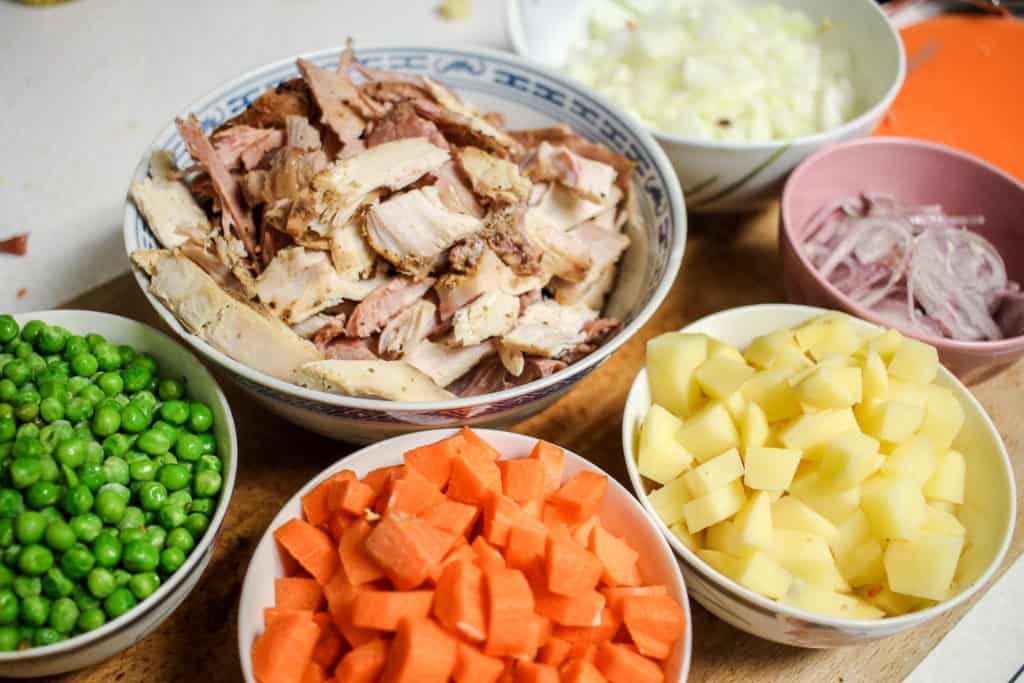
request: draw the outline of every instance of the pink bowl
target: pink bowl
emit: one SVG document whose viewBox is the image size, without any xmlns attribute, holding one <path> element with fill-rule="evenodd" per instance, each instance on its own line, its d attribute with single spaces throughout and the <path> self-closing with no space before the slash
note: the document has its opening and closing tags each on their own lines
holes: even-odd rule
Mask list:
<svg viewBox="0 0 1024 683">
<path fill-rule="evenodd" d="M 909 139 L 876 137 L 857 140 L 830 147 L 807 158 L 790 176 L 783 190 L 779 241 L 786 293 L 792 302 L 838 309 L 880 325 L 894 326 L 873 312 L 858 305 L 821 277 L 799 246 L 803 229 L 814 212 L 831 201 L 865 191 L 884 192 L 915 204 L 940 203 L 949 214 L 984 214 L 986 222 L 975 230 L 993 243 L 1004 259 L 1010 280 L 1024 281 L 1024 219 L 1024 185 L 989 163 L 943 145 Z M 997 374 L 1024 355 L 1024 336 L 985 342 L 966 342 L 925 335 L 896 326 L 901 332 L 936 346 L 943 364 L 968 384 Z"/>
</svg>

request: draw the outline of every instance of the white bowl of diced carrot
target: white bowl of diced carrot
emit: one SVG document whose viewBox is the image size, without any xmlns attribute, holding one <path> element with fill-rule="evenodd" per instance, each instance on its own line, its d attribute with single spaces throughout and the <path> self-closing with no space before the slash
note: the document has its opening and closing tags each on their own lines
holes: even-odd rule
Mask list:
<svg viewBox="0 0 1024 683">
<path fill-rule="evenodd" d="M 239 613 L 239 653 L 248 683 L 303 683 L 332 680 L 395 683 L 587 682 L 634 683 L 687 680 L 691 647 L 690 616 L 685 583 L 671 550 L 641 506 L 626 489 L 581 456 L 524 435 L 490 430 L 446 430 L 412 433 L 369 446 L 336 463 L 307 484 L 280 510 L 257 547 L 245 577 Z"/>
</svg>

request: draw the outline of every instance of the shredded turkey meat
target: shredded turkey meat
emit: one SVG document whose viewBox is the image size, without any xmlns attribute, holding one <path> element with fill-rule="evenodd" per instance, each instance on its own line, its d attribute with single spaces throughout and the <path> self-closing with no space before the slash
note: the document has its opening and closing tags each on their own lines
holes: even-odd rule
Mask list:
<svg viewBox="0 0 1024 683">
<path fill-rule="evenodd" d="M 622 328 L 618 320 L 600 317 L 617 277 L 619 262 L 631 242 L 622 228 L 636 216 L 632 161 L 563 127 L 510 132 L 501 113 L 480 111 L 444 84 L 421 75 L 386 71 L 357 64 L 353 50 L 344 50 L 336 66 L 297 59 L 297 76 L 261 94 L 244 111 L 207 132 L 193 115 L 176 122 L 194 163 L 179 171 L 168 151 L 154 150 L 149 176 L 132 184 L 130 195 L 163 250 L 137 250 L 132 261 L 150 277 L 150 288 L 188 330 L 240 362 L 277 378 L 324 391 L 396 401 L 434 401 L 498 391 L 542 378 L 589 354 Z M 927 310 L 935 325 L 973 325 L 982 335 L 992 330 L 973 314 L 980 300 L 1001 323 L 1024 320 L 1024 302 L 1009 283 L 999 295 L 961 291 L 955 310 Z M 842 246 L 843 258 L 875 259 L 903 234 L 890 229 L 882 235 Z M 939 274 L 927 268 L 915 268 L 898 290 L 917 289 L 926 302 Z M 980 256 L 956 266 L 976 274 L 994 269 L 995 263 Z M 863 277 L 862 287 L 873 288 L 889 273 L 876 267 Z M 921 252 L 947 247 L 921 243 Z M 832 267 L 845 275 L 845 261 Z"/>
</svg>

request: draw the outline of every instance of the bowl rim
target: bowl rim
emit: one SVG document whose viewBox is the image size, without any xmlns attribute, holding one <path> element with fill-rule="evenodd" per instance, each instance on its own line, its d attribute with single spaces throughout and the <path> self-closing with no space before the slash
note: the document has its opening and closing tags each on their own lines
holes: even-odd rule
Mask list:
<svg viewBox="0 0 1024 683">
<path fill-rule="evenodd" d="M 591 89 L 553 70 L 512 53 L 472 46 L 452 48 L 426 44 L 401 45 L 371 43 L 355 48 L 357 56 L 361 50 L 418 50 L 433 52 L 455 50 L 493 60 L 510 61 L 520 68 L 531 70 L 567 88 L 584 94 L 615 115 L 651 159 L 659 175 L 664 179 L 674 245 L 667 256 L 664 275 L 654 289 L 650 299 L 619 332 L 589 355 L 546 377 L 515 387 L 481 395 L 436 401 L 413 402 L 349 396 L 299 386 L 260 372 L 235 360 L 187 330 L 170 310 L 149 291 L 147 275 L 131 261 L 131 246 L 134 242 L 134 221 L 139 212 L 126 192 L 122 228 L 122 236 L 132 275 L 150 304 L 164 322 L 189 344 L 212 362 L 257 385 L 269 388 L 283 394 L 319 404 L 372 411 L 427 412 L 458 410 L 516 399 L 535 392 L 555 389 L 564 382 L 577 380 L 603 362 L 635 335 L 661 305 L 678 276 L 682 263 L 688 229 L 683 192 L 665 152 L 646 129 L 633 116 Z M 184 116 L 220 98 L 224 92 L 261 73 L 293 64 L 299 58 L 314 60 L 339 54 L 346 46 L 338 45 L 289 56 L 251 68 L 212 89 L 187 105 L 175 116 Z M 130 182 L 147 172 L 151 154 L 161 141 L 176 130 L 173 118 L 152 140 L 133 171 Z"/>
<path fill-rule="evenodd" d="M 689 568 L 731 596 L 762 612 L 768 612 L 838 630 L 858 629 L 865 631 L 877 631 L 879 636 L 902 631 L 940 615 L 965 602 L 991 581 L 1004 562 L 1014 534 L 1017 508 L 1016 483 L 1009 454 L 1000 434 L 988 413 L 974 395 L 951 371 L 940 365 L 939 372 L 944 378 L 953 382 L 959 397 L 979 411 L 984 426 L 995 439 L 1002 470 L 1010 495 L 1007 527 L 993 561 L 973 582 L 954 596 L 927 608 L 902 615 L 874 620 L 862 620 L 828 617 L 773 601 L 744 587 L 712 568 L 676 538 L 656 513 L 645 491 L 636 463 L 631 435 L 636 431 L 636 423 L 642 416 L 631 417 L 640 401 L 640 380 L 646 377 L 646 368 L 641 368 L 634 379 L 627 397 L 622 419 L 622 445 L 627 472 L 635 495 L 675 552 Z M 805 313 L 810 317 L 835 312 L 828 309 L 803 305 L 770 303 L 749 305 L 718 311 L 690 322 L 679 331 L 684 332 L 699 324 L 723 318 L 740 318 L 754 310 Z M 866 326 L 885 327 L 861 319 Z"/>
<path fill-rule="evenodd" d="M 233 458 L 233 463 L 223 480 L 217 507 L 206 532 L 186 558 L 186 562 L 150 596 L 140 601 L 129 611 L 98 628 L 53 644 L 11 652 L 0 652 L 0 665 L 72 653 L 83 650 L 126 629 L 139 618 L 177 592 L 196 569 L 205 554 L 214 550 L 215 542 L 221 531 L 234 489 L 238 467 L 238 447 L 235 420 L 228 401 L 215 377 L 193 352 L 171 336 L 147 324 L 122 316 L 105 312 L 77 309 L 50 309 L 14 314 L 15 320 L 24 321 L 74 315 L 107 320 L 123 326 L 142 328 L 168 344 L 177 347 L 185 353 L 189 363 L 193 363 L 199 375 L 212 384 L 218 407 L 224 412 L 229 437 L 224 452 Z"/>
<path fill-rule="evenodd" d="M 889 47 L 895 47 L 897 54 L 897 67 L 890 84 L 882 96 L 876 103 L 853 118 L 837 126 L 811 134 L 774 140 L 749 142 L 718 140 L 686 136 L 660 130 L 637 121 L 638 124 L 660 141 L 721 152 L 750 152 L 767 153 L 790 147 L 818 146 L 850 136 L 870 122 L 879 118 L 887 111 L 901 89 L 907 74 L 907 61 L 905 48 L 897 30 L 878 3 L 873 0 L 857 0 L 863 6 L 878 16 L 883 22 Z M 517 14 L 521 0 L 506 0 L 505 5 L 506 34 L 513 46 L 515 53 L 532 62 L 524 40 L 523 30 Z M 585 88 L 589 86 L 572 77 L 564 76 L 571 82 Z M 561 71 L 562 67 L 541 66 Z"/>
<path fill-rule="evenodd" d="M 1024 184 L 995 165 L 967 152 L 936 142 L 896 136 L 879 136 L 850 140 L 818 151 L 809 156 L 798 165 L 786 180 L 780 200 L 780 227 L 800 263 L 826 291 L 833 299 L 839 302 L 856 316 L 881 327 L 891 327 L 903 333 L 942 349 L 964 352 L 995 351 L 1011 351 L 1024 346 L 1024 334 L 997 340 L 969 341 L 939 337 L 912 329 L 904 325 L 885 320 L 872 310 L 855 302 L 824 278 L 810 261 L 802 247 L 792 219 L 792 204 L 798 191 L 798 184 L 812 171 L 815 164 L 828 163 L 831 155 L 860 147 L 877 146 L 895 148 L 910 148 L 930 150 L 972 165 L 1010 182 L 1024 197 Z"/>
<path fill-rule="evenodd" d="M 649 516 L 644 508 L 627 487 L 595 463 L 567 448 L 560 446 L 569 461 L 574 461 L 585 469 L 601 473 L 608 478 L 610 488 L 618 487 L 618 493 L 627 506 L 634 508 L 653 530 L 660 543 L 657 548 L 671 570 L 682 599 L 680 605 L 684 611 L 686 626 L 684 636 L 674 646 L 683 648 L 680 666 L 680 682 L 688 680 L 692 660 L 693 624 L 688 591 L 684 575 L 670 545 Z M 286 515 L 286 509 L 298 504 L 302 496 L 337 472 L 345 468 L 350 458 L 363 455 L 371 449 L 385 448 L 397 440 L 425 440 L 442 439 L 457 433 L 460 428 L 440 428 L 395 436 L 364 446 L 327 466 L 304 484 L 286 501 L 282 504 L 255 546 L 246 568 L 238 604 L 244 604 L 245 598 L 257 580 L 253 571 L 253 563 L 260 547 L 265 543 L 271 543 L 273 531 L 292 516 Z M 243 622 L 239 611 L 237 622 L 236 635 L 241 667 L 246 681 L 254 681 L 251 670 L 251 643 L 244 643 Z M 527 434 L 487 428 L 472 428 L 475 432 L 485 439 L 494 434 L 517 441 L 537 442 L 539 438 Z"/>
</svg>

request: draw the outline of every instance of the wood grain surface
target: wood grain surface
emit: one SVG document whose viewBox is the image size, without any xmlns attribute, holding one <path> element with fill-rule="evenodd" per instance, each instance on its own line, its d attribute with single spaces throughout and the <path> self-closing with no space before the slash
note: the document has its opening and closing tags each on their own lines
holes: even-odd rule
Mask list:
<svg viewBox="0 0 1024 683">
<path fill-rule="evenodd" d="M 307 433 L 262 409 L 218 374 L 236 416 L 239 437 L 240 465 L 235 492 L 213 559 L 200 583 L 180 608 L 154 633 L 108 662 L 55 679 L 67 683 L 105 683 L 201 681 L 205 683 L 234 683 L 242 680 L 236 638 L 237 603 L 250 554 L 280 506 L 314 475 L 356 448 Z M 621 413 L 631 381 L 643 362 L 644 342 L 655 334 L 676 329 L 706 314 L 740 305 L 785 301 L 776 246 L 776 214 L 775 209 L 746 217 L 700 217 L 693 219 L 682 272 L 661 308 L 638 335 L 558 403 L 541 414 L 516 426 L 513 430 L 550 440 L 589 458 L 628 486 L 620 443 Z M 694 602 L 692 681 L 704 682 L 901 681 L 960 619 L 969 605 L 905 634 L 867 645 L 823 651 L 801 650 L 764 641 L 737 630 L 716 619 Z M 1006 372 L 972 388 L 999 428 L 1013 458 L 1018 490 L 1024 483 L 1024 424 L 1019 418 L 1024 378 L 1024 362 Z M 134 318 L 166 330 L 128 274 L 71 302 L 68 307 L 106 311 Z M 1018 506 L 1017 530 L 1005 568 L 1022 550 L 1021 515 L 1024 507 Z"/>
</svg>

